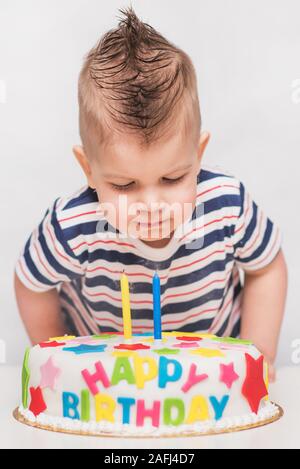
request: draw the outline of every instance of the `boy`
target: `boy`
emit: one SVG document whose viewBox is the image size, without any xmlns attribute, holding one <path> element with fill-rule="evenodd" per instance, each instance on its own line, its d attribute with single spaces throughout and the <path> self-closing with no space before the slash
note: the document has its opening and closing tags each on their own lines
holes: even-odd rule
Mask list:
<svg viewBox="0 0 300 469">
<path fill-rule="evenodd" d="M 153 331 L 152 284 L 153 272 L 158 271 L 161 280 L 162 330 L 201 331 L 253 340 L 271 364 L 271 377 L 285 304 L 287 277 L 285 261 L 281 250 L 279 230 L 254 202 L 242 183 L 228 173 L 208 167 L 201 162 L 210 135 L 202 131 L 195 70 L 189 57 L 148 25 L 141 22 L 130 7 L 116 29 L 108 32 L 86 57 L 79 81 L 80 131 L 82 146 L 74 146 L 73 151 L 86 176 L 88 184 L 70 197 L 58 198 L 47 211 L 41 223 L 29 238 L 16 266 L 15 287 L 19 311 L 33 343 L 70 332 L 82 335 L 123 330 L 120 276 L 124 270 L 129 278 L 133 331 Z"/>
</svg>

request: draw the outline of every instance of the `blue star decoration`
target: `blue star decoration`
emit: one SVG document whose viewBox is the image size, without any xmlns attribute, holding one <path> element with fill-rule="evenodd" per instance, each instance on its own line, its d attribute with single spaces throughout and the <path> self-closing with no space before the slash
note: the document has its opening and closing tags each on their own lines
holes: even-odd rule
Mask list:
<svg viewBox="0 0 300 469">
<path fill-rule="evenodd" d="M 107 346 L 106 344 L 98 345 L 88 345 L 82 344 L 80 345 L 75 347 L 63 348 L 64 351 L 68 352 L 72 352 L 76 354 L 76 355 L 80 355 L 84 354 L 93 353 L 104 352 Z"/>
</svg>

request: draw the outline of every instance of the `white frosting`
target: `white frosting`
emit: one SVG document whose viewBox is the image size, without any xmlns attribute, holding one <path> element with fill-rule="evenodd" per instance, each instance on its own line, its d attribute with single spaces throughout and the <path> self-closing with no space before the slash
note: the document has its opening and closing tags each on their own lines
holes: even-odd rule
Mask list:
<svg viewBox="0 0 300 469">
<path fill-rule="evenodd" d="M 67 418 L 49 416 L 43 413 L 36 417 L 32 412 L 22 406 L 19 407 L 19 412 L 28 422 L 45 427 L 50 427 L 54 430 L 63 430 L 90 434 L 113 434 L 123 436 L 157 436 L 164 436 L 179 435 L 185 433 L 195 433 L 199 434 L 208 432 L 234 429 L 243 426 L 259 424 L 260 422 L 264 422 L 278 415 L 280 410 L 276 405 L 268 401 L 264 407 L 257 414 L 251 413 L 240 416 L 225 418 L 219 421 L 213 420 L 209 420 L 191 425 L 182 425 L 178 427 L 161 425 L 158 429 L 157 427 L 139 429 L 135 425 L 125 424 L 112 424 L 108 422 L 99 422 L 91 421 L 87 423 Z"/>
<path fill-rule="evenodd" d="M 111 378 L 116 360 L 114 353 L 126 351 L 115 349 L 120 344 L 142 344 L 150 346 L 150 349 L 136 351 L 140 357 L 150 357 L 158 363 L 161 356 L 154 351 L 166 348 L 174 350 L 180 341 L 176 337 L 191 335 L 176 331 L 176 335 L 164 335 L 162 341 L 149 341 L 149 337 L 135 336 L 129 341 L 118 335 L 112 338 L 86 339 L 92 345 L 108 345 L 104 352 L 96 352 L 80 355 L 62 349 L 76 347 L 85 342 L 82 338 L 69 341 L 63 347 L 49 348 L 34 347 L 30 350 L 28 364 L 30 375 L 28 388 L 37 388 L 41 383 L 41 368 L 51 357 L 54 364 L 61 372 L 55 383 L 55 390 L 48 388 L 41 390 L 47 407 L 46 411 L 35 417 L 33 413 L 21 406 L 19 410 L 26 420 L 32 423 L 57 429 L 99 434 L 108 433 L 137 436 L 144 435 L 156 436 L 163 435 L 175 435 L 183 433 L 204 433 L 208 431 L 227 429 L 261 422 L 269 419 L 278 413 L 278 408 L 265 398 L 261 400 L 258 413 L 252 413 L 248 402 L 241 392 L 246 376 L 246 367 L 245 352 L 257 360 L 262 354 L 252 345 L 219 342 L 206 337 L 199 341 L 198 345 L 191 348 L 179 348 L 180 352 L 176 354 L 164 355 L 167 359 L 180 361 L 183 371 L 180 381 L 169 382 L 165 388 L 159 388 L 157 378 L 145 382 L 145 389 L 138 389 L 136 385 L 123 380 L 115 385 L 105 388 L 99 383 L 100 392 L 110 396 L 117 402 L 118 397 L 129 397 L 137 400 L 144 399 L 146 409 L 151 408 L 155 400 L 163 402 L 166 398 L 179 398 L 183 401 L 187 414 L 193 398 L 200 395 L 206 399 L 209 407 L 209 420 L 176 426 L 163 424 L 162 409 L 159 428 L 152 426 L 151 418 L 146 418 L 142 427 L 136 425 L 136 407 L 132 406 L 130 416 L 130 424 L 123 424 L 123 407 L 118 403 L 114 414 L 115 423 L 104 421 L 96 422 L 96 414 L 93 395 L 90 396 L 90 422 L 84 422 L 63 417 L 62 394 L 66 392 L 76 394 L 80 399 L 81 391 L 89 388 L 80 371 L 87 369 L 91 375 L 95 372 L 95 362 L 101 362 L 109 378 Z M 207 374 L 209 378 L 191 387 L 185 394 L 181 388 L 187 380 L 192 363 L 197 365 L 197 374 Z M 230 390 L 220 379 L 220 364 L 227 365 L 234 364 L 234 370 L 239 377 L 232 385 Z M 220 420 L 214 420 L 215 412 L 209 401 L 209 396 L 215 396 L 220 402 L 224 395 L 229 395 L 229 401 Z M 199 348 L 219 350 L 225 355 L 211 358 L 191 353 Z M 129 356 L 129 360 L 133 367 L 133 358 Z"/>
</svg>

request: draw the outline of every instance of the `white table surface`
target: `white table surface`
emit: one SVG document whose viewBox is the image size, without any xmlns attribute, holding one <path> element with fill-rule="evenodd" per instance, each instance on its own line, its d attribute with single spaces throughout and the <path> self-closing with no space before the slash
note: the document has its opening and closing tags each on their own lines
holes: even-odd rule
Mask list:
<svg viewBox="0 0 300 469">
<path fill-rule="evenodd" d="M 165 438 L 146 439 L 86 437 L 50 432 L 29 427 L 21 424 L 13 418 L 12 413 L 19 403 L 20 385 L 20 369 L 16 367 L 0 366 L 0 448 L 58 449 L 62 448 L 91 449 L 135 449 L 139 448 L 146 449 L 198 449 L 207 448 L 211 449 L 232 448 L 269 448 L 295 448 L 300 449 L 300 366 L 289 367 L 278 370 L 277 382 L 271 386 L 270 395 L 273 401 L 279 404 L 284 408 L 285 414 L 283 418 L 272 424 L 259 428 L 235 433 L 211 436 L 199 437 Z"/>
</svg>

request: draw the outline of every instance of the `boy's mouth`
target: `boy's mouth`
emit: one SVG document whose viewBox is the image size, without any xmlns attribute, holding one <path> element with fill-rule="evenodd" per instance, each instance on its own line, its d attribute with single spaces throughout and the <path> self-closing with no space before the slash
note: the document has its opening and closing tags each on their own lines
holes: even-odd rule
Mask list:
<svg viewBox="0 0 300 469">
<path fill-rule="evenodd" d="M 142 223 L 143 222 L 138 222 L 141 228 L 146 228 L 150 229 L 151 228 L 155 228 L 159 227 L 168 220 L 161 220 L 157 222 L 148 223 L 150 222 Z"/>
</svg>

